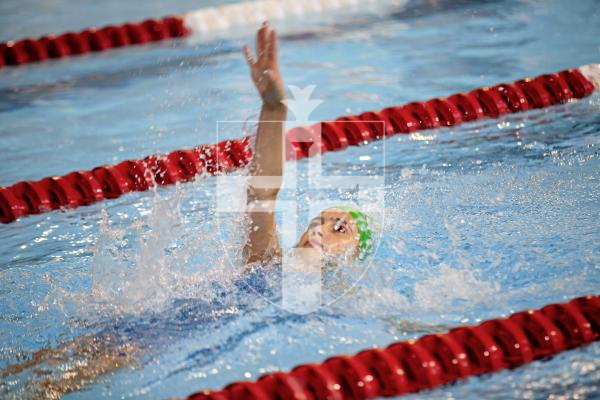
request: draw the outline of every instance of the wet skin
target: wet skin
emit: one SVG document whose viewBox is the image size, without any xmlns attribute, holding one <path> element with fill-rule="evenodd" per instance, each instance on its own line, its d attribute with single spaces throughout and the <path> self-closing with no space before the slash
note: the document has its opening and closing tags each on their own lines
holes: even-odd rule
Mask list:
<svg viewBox="0 0 600 400">
<path fill-rule="evenodd" d="M 324 211 L 318 216 L 311 220 L 306 231 L 302 235 L 296 247 L 299 248 L 313 248 L 321 250 L 324 253 L 330 255 L 341 255 L 350 252 L 357 253 L 359 248 L 359 233 L 355 222 L 348 212 L 337 209 L 329 209 Z"/>
</svg>

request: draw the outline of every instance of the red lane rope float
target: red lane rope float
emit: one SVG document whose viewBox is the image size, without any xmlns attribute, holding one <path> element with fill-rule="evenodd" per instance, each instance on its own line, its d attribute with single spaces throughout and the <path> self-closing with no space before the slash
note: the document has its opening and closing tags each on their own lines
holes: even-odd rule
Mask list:
<svg viewBox="0 0 600 400">
<path fill-rule="evenodd" d="M 47 35 L 36 39 L 28 38 L 0 43 L 0 66 L 14 66 L 60 58 L 87 53 L 103 51 L 108 49 L 140 44 L 185 36 L 191 32 L 185 27 L 182 17 L 170 16 L 160 19 L 150 19 L 139 22 L 131 22 L 119 25 L 110 25 L 100 28 L 91 28 L 78 32 L 69 32 L 58 35 Z"/>
<path fill-rule="evenodd" d="M 44 61 L 49 59 L 66 57 L 93 52 L 105 51 L 114 48 L 136 45 L 186 36 L 196 33 L 209 35 L 235 27 L 246 26 L 255 26 L 266 20 L 275 20 L 293 16 L 297 17 L 310 13 L 322 13 L 337 9 L 364 11 L 365 6 L 375 8 L 376 3 L 385 3 L 390 0 L 342 0 L 338 1 L 322 0 L 314 0 L 303 2 L 295 0 L 256 0 L 246 2 L 227 4 L 216 7 L 208 7 L 188 12 L 181 15 L 135 22 L 130 22 L 118 25 L 110 25 L 100 28 L 91 28 L 76 32 L 68 32 L 56 35 L 48 35 L 37 38 L 28 38 L 0 43 L 0 68 Z"/>
<path fill-rule="evenodd" d="M 352 356 L 334 356 L 319 364 L 298 365 L 289 372 L 280 372 L 264 375 L 254 382 L 244 381 L 233 383 L 218 391 L 202 391 L 189 396 L 188 400 L 243 400 L 292 399 L 298 400 L 343 399 L 367 399 L 381 396 L 388 397 L 430 389 L 465 378 L 515 367 L 577 347 L 587 344 L 600 339 L 600 296 L 588 296 L 574 299 L 565 304 L 551 304 L 540 309 L 518 312 L 507 318 L 493 319 L 477 325 L 455 328 L 446 333 L 430 334 L 415 340 L 394 343 L 383 349 L 375 348 L 364 350 Z"/>
<path fill-rule="evenodd" d="M 389 135 L 456 125 L 462 122 L 553 105 L 591 94 L 600 83 L 600 64 L 562 71 L 556 74 L 547 74 L 531 79 L 524 79 L 511 84 L 507 83 L 422 102 L 412 102 L 406 105 L 389 107 L 379 111 L 370 111 L 354 116 L 344 116 L 335 120 L 291 129 L 286 133 L 292 146 L 286 146 L 286 157 L 291 160 L 309 156 L 310 143 L 305 140 L 314 140 L 319 131 L 322 137 L 320 152 L 340 150 L 350 146 L 362 145 Z M 228 172 L 246 165 L 252 156 L 248 136 L 241 139 L 223 141 L 217 144 L 203 145 L 187 150 L 176 150 L 164 155 L 153 155 L 140 160 L 126 160 L 114 166 L 101 166 L 88 171 L 73 172 L 61 177 L 50 177 L 37 181 L 20 182 L 8 187 L 0 187 L 0 222 L 7 223 L 26 215 L 40 213 L 60 208 L 72 208 L 88 204 L 107 198 L 115 198 L 131 191 L 143 191 L 155 185 L 168 185 L 193 179 L 198 174 L 215 174 Z"/>
</svg>

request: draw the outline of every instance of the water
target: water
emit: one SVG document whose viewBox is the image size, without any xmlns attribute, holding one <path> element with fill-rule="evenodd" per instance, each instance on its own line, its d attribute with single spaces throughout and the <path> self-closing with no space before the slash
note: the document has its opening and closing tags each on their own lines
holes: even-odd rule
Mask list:
<svg viewBox="0 0 600 400">
<path fill-rule="evenodd" d="M 37 351 L 79 337 L 108 337 L 133 356 L 130 365 L 100 377 L 65 398 L 123 397 L 165 398 L 260 375 L 265 372 L 420 335 L 598 291 L 600 284 L 600 182 L 600 98 L 597 94 L 584 100 L 541 110 L 386 140 L 386 219 L 383 240 L 371 268 L 356 288 L 330 307 L 304 317 L 284 312 L 236 284 L 237 276 L 224 257 L 214 217 L 216 178 L 202 178 L 192 183 L 126 196 L 80 209 L 33 216 L 0 227 L 0 368 Z M 258 102 L 239 49 L 252 35 L 244 30 L 215 39 L 194 38 L 0 71 L 1 185 L 215 141 L 216 121 L 254 119 L 258 113 Z M 323 119 L 456 92 L 476 87 L 600 61 L 600 18 L 595 1 L 415 2 L 404 8 L 389 8 L 377 13 L 320 18 L 304 24 L 280 23 L 282 71 L 288 84 L 317 86 L 313 96 L 325 101 L 310 117 Z M 598 343 L 532 365 L 418 394 L 414 398 L 599 398 Z M 4 1 L 0 15 L 0 37 L 4 39 L 157 15 L 201 7 L 197 2 L 130 2 L 121 14 L 122 3 L 88 4 L 56 1 L 36 8 L 17 1 Z M 80 359 L 47 363 L 0 380 L 0 396 L 19 398 L 40 388 L 46 378 L 70 371 Z M 379 165 L 363 159 L 381 150 L 381 142 L 323 156 L 324 170 L 381 173 Z M 225 135 L 240 136 L 234 128 Z"/>
</svg>

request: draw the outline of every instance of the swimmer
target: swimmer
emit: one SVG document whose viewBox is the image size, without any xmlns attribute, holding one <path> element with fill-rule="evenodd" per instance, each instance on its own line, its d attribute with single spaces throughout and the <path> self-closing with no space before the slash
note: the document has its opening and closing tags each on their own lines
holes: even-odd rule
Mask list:
<svg viewBox="0 0 600 400">
<path fill-rule="evenodd" d="M 279 68 L 276 32 L 265 21 L 258 31 L 256 37 L 256 57 L 252 53 L 247 45 L 242 48 L 250 69 L 251 77 L 262 99 L 262 106 L 253 155 L 249 168 L 249 181 L 247 189 L 248 213 L 248 236 L 243 251 L 245 264 L 257 263 L 263 265 L 271 262 L 273 258 L 281 255 L 275 220 L 275 205 L 282 182 L 283 168 L 283 146 L 284 124 L 287 114 L 287 107 L 282 101 L 286 99 L 284 83 Z M 0 372 L 0 378 L 4 379 L 32 368 L 44 370 L 44 379 L 27 383 L 30 397 L 58 398 L 67 393 L 78 390 L 94 382 L 98 376 L 111 373 L 125 366 L 132 366 L 141 355 L 140 346 L 118 339 L 122 336 L 117 332 L 110 331 L 78 337 L 54 347 L 44 348 L 32 354 L 30 358 L 15 365 L 10 365 Z M 361 259 L 367 256 L 372 249 L 371 240 L 372 233 L 369 227 L 369 218 L 358 210 L 343 206 L 334 206 L 324 210 L 310 222 L 295 247 L 313 252 L 315 257 L 348 255 Z M 271 187 L 266 188 L 255 180 L 261 177 L 269 177 Z M 55 374 L 48 374 L 46 368 L 58 364 L 62 369 Z M 211 320 L 208 316 L 197 320 L 208 324 Z"/>
<path fill-rule="evenodd" d="M 253 55 L 248 46 L 244 46 L 243 51 L 249 66 L 252 79 L 262 99 L 262 107 L 257 131 L 253 158 L 250 162 L 249 171 L 250 177 L 247 190 L 248 212 L 248 235 L 243 254 L 245 264 L 257 262 L 268 263 L 273 257 L 280 256 L 281 252 L 275 221 L 275 205 L 282 182 L 284 159 L 283 150 L 284 123 L 275 121 L 285 121 L 287 112 L 284 82 L 279 69 L 277 38 L 275 30 L 271 29 L 267 21 L 258 30 L 256 37 L 256 55 Z M 370 218 L 359 211 L 349 207 L 335 206 L 326 209 L 310 221 L 308 227 L 296 244 L 296 248 L 309 249 L 301 252 L 312 258 L 320 256 L 340 256 L 347 255 L 362 259 L 372 250 L 372 232 L 369 226 Z M 261 180 L 261 176 L 270 178 Z M 268 186 L 261 182 L 268 181 Z"/>
</svg>

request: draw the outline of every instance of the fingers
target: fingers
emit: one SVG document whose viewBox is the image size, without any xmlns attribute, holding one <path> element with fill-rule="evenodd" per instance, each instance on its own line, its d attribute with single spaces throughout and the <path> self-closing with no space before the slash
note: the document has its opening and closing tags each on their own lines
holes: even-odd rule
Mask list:
<svg viewBox="0 0 600 400">
<path fill-rule="evenodd" d="M 246 43 L 243 47 L 243 52 L 246 59 L 249 65 L 251 66 L 256 63 L 255 62 L 255 61 L 250 50 L 248 45 Z"/>
<path fill-rule="evenodd" d="M 278 56 L 276 32 L 271 29 L 267 21 L 265 21 L 258 30 L 256 34 L 256 59 L 254 58 L 252 53 L 246 44 L 243 49 L 245 57 L 250 65 L 258 64 L 263 65 L 269 64 L 272 65 L 276 65 Z"/>
<path fill-rule="evenodd" d="M 278 59 L 278 52 L 277 35 L 275 30 L 271 30 L 270 34 L 270 38 L 269 42 L 270 42 L 268 58 L 270 64 L 274 66 L 275 65 L 277 65 Z"/>
<path fill-rule="evenodd" d="M 262 25 L 257 32 L 256 39 L 256 46 L 257 56 L 259 60 L 261 59 L 266 52 L 266 46 L 268 46 L 268 35 L 269 29 L 268 22 L 264 21 Z"/>
<path fill-rule="evenodd" d="M 265 34 L 265 40 L 264 45 L 263 52 L 261 55 L 261 59 L 266 62 L 267 64 L 270 59 L 271 47 L 271 34 L 272 30 L 268 29 L 267 30 Z"/>
</svg>

